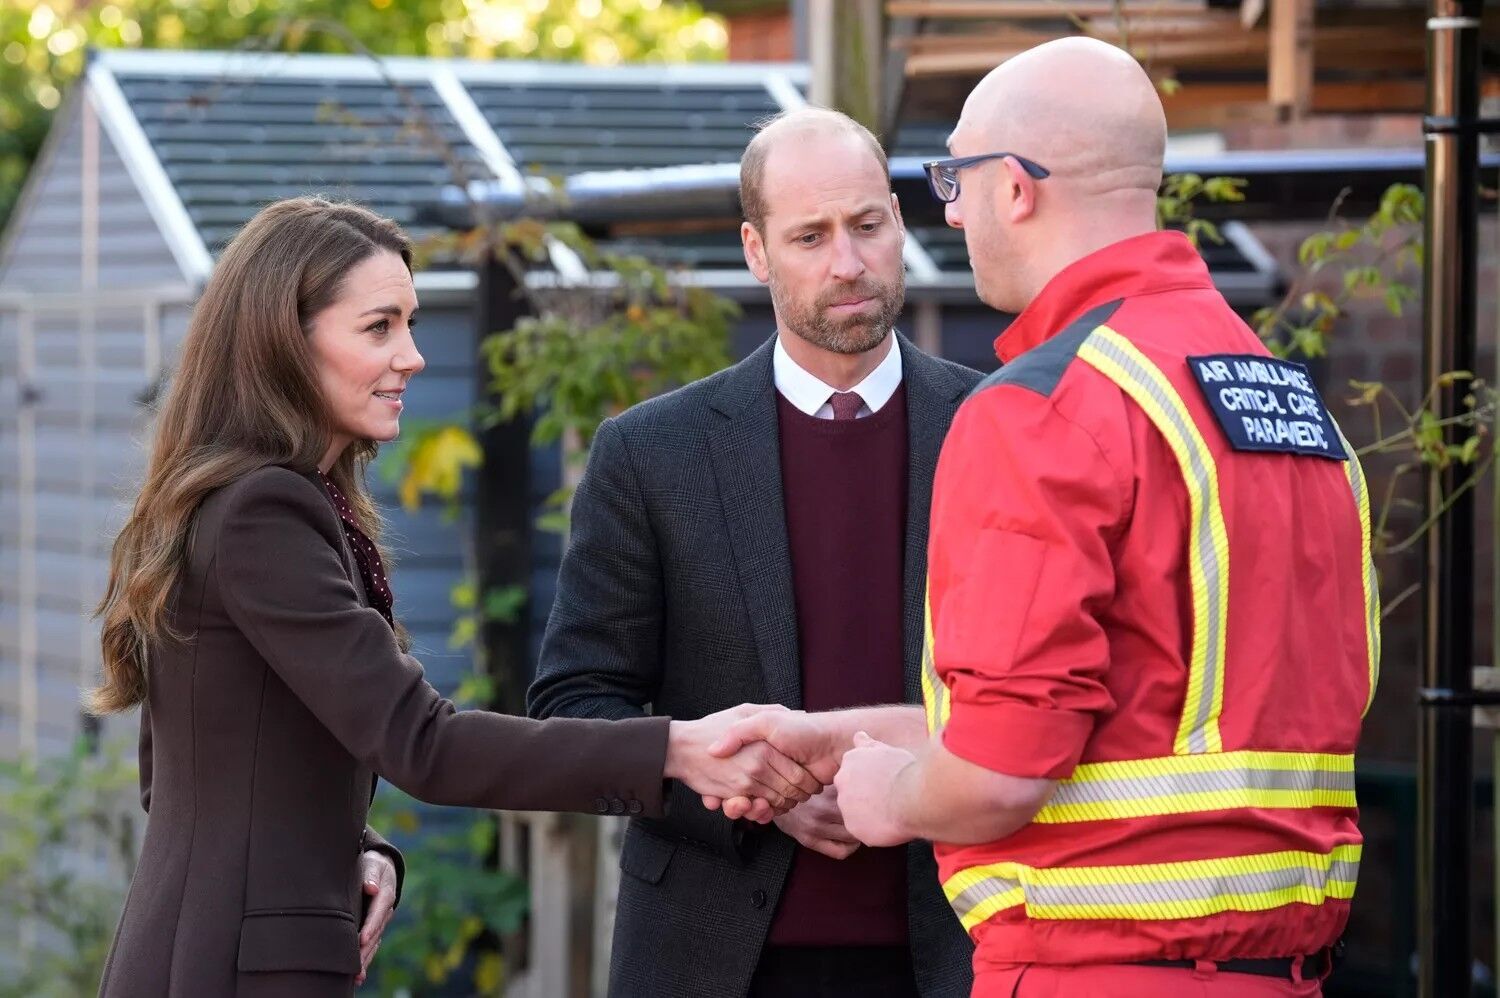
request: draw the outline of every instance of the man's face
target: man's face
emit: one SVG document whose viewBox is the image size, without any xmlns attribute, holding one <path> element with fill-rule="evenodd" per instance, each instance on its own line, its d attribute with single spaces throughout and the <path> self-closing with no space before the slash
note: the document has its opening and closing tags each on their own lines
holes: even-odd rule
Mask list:
<svg viewBox="0 0 1500 998">
<path fill-rule="evenodd" d="M 1018 300 L 1019 290 L 1011 286 L 1011 280 L 1019 271 L 1016 256 L 1020 251 L 1001 221 L 1003 186 L 1006 180 L 1005 165 L 996 159 L 965 168 L 959 172 L 959 192 L 957 198 L 945 206 L 945 217 L 948 225 L 963 231 L 978 297 L 993 308 L 1018 313 L 1025 304 Z M 987 153 L 996 150 L 980 147 L 985 142 L 961 120 L 949 140 L 950 155 L 956 158 Z"/>
<path fill-rule="evenodd" d="M 766 159 L 762 184 L 767 209 L 763 234 L 747 224 L 742 229 L 748 263 L 758 279 L 767 282 L 779 325 L 819 348 L 841 354 L 865 353 L 882 343 L 904 303 L 903 225 L 885 176 L 872 151 L 856 135 L 804 133 L 782 136 Z"/>
</svg>

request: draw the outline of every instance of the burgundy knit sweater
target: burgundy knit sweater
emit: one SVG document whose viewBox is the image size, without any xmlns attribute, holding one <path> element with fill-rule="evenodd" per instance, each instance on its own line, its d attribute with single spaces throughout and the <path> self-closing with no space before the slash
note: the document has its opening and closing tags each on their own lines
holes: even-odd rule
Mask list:
<svg viewBox="0 0 1500 998">
<path fill-rule="evenodd" d="M 903 702 L 903 581 L 908 465 L 907 410 L 904 383 L 877 413 L 851 421 L 821 420 L 803 413 L 778 393 L 782 479 L 797 621 L 804 709 L 811 711 Z M 903 945 L 907 944 L 905 848 L 860 849 L 842 862 L 799 847 L 770 930 L 770 945 Z"/>
</svg>

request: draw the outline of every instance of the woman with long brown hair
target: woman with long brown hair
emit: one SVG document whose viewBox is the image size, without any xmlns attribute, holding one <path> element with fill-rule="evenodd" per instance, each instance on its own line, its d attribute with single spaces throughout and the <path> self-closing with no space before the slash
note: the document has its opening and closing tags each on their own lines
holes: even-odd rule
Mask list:
<svg viewBox="0 0 1500 998">
<path fill-rule="evenodd" d="M 375 509 L 363 481 L 377 444 L 397 436 L 403 391 L 424 365 L 411 331 L 416 307 L 409 242 L 396 225 L 357 206 L 300 197 L 263 208 L 224 251 L 193 315 L 173 384 L 159 418 L 145 482 L 114 545 L 108 587 L 101 606 L 104 683 L 92 693 L 92 709 L 105 714 L 141 705 L 142 800 L 149 814 L 142 853 L 100 989 L 107 996 L 347 995 L 363 977 L 398 890 L 400 856 L 364 825 L 376 775 L 433 804 L 659 815 L 665 778 L 680 779 L 702 795 L 755 797 L 783 810 L 819 789 L 805 770 L 762 745 L 723 761 L 705 751 L 747 707 L 688 722 L 659 718 L 537 721 L 453 707 L 426 683 L 394 615 Z"/>
</svg>

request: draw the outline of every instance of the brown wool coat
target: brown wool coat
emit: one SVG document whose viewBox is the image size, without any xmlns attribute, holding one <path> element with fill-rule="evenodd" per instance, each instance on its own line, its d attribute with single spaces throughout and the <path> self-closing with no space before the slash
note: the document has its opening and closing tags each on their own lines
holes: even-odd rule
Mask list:
<svg viewBox="0 0 1500 998">
<path fill-rule="evenodd" d="M 208 497 L 199 512 L 186 567 L 172 610 L 173 630 L 187 639 L 151 648 L 148 701 L 142 712 L 142 794 L 149 816 L 140 859 L 101 984 L 101 997 L 350 995 L 359 966 L 357 935 L 362 904 L 357 857 L 366 847 L 393 851 L 364 826 L 376 775 L 431 803 L 480 807 L 660 815 L 668 719 L 536 721 L 481 711 L 457 711 L 424 681 L 420 664 L 400 651 L 388 624 L 367 602 L 335 512 L 315 479 L 283 468 L 264 468 Z"/>
</svg>

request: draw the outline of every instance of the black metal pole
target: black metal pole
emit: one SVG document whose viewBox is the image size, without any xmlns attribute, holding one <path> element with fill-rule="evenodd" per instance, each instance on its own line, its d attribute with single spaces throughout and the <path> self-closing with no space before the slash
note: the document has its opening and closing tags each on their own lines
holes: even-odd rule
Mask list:
<svg viewBox="0 0 1500 998">
<path fill-rule="evenodd" d="M 1473 582 L 1474 509 L 1471 492 L 1459 498 L 1431 529 L 1426 544 L 1423 685 L 1420 710 L 1418 863 L 1419 993 L 1425 998 L 1453 998 L 1471 993 L 1471 918 L 1472 754 Z M 1445 371 L 1474 370 L 1476 342 L 1475 294 L 1478 191 L 1478 41 L 1482 0 L 1430 0 L 1428 30 L 1426 217 L 1424 283 L 1424 383 L 1429 384 Z M 1436 511 L 1462 481 L 1466 468 L 1429 469 L 1426 496 L 1428 512 Z M 1440 419 L 1459 415 L 1464 387 L 1439 390 L 1433 401 Z M 1447 431 L 1450 443 L 1458 443 L 1465 431 L 1455 426 Z"/>
<path fill-rule="evenodd" d="M 530 420 L 521 418 L 477 431 L 483 455 L 477 478 L 475 522 L 478 605 L 483 608 L 487 592 L 511 586 L 530 587 L 532 530 Z M 528 607 L 513 622 L 481 620 L 479 632 L 487 673 L 496 683 L 497 695 L 489 707 L 511 713 L 524 713 L 524 690 L 530 678 Z M 477 348 L 490 333 L 511 328 L 529 310 L 509 269 L 493 259 L 481 264 L 476 313 L 476 338 L 477 398 L 490 398 L 489 377 Z"/>
</svg>

